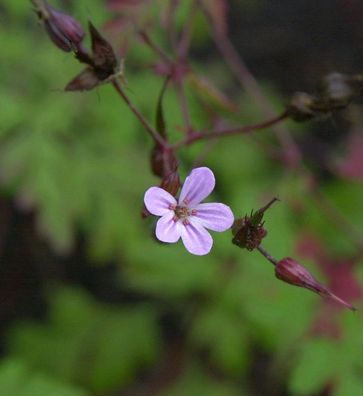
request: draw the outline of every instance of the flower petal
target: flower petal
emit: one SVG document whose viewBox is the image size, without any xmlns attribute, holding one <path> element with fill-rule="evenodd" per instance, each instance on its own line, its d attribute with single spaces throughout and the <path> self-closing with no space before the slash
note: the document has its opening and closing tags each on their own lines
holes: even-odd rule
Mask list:
<svg viewBox="0 0 363 396">
<path fill-rule="evenodd" d="M 209 253 L 212 247 L 213 243 L 212 237 L 208 232 L 202 225 L 195 221 L 191 218 L 189 218 L 189 224 L 182 226 L 181 230 L 181 234 L 182 240 L 186 249 L 191 253 L 197 255 L 204 255 Z"/>
<path fill-rule="evenodd" d="M 192 207 L 198 204 L 212 192 L 215 186 L 215 178 L 213 172 L 209 168 L 205 167 L 202 167 L 193 169 L 189 176 L 186 179 L 182 188 L 179 200 L 179 204 L 184 204 L 190 207 Z"/>
<path fill-rule="evenodd" d="M 231 227 L 234 221 L 234 217 L 232 212 L 230 208 L 226 205 L 221 203 L 204 203 L 196 206 L 195 208 L 196 212 L 195 217 L 201 225 L 211 230 L 220 232 L 225 231 Z"/>
<path fill-rule="evenodd" d="M 169 193 L 163 189 L 159 187 L 150 187 L 146 192 L 144 196 L 144 202 L 146 207 L 148 211 L 154 215 L 161 216 L 169 212 L 170 210 L 170 205 L 176 205 L 176 199 Z"/>
<path fill-rule="evenodd" d="M 170 212 L 161 217 L 158 221 L 156 227 L 156 236 L 160 241 L 170 243 L 174 243 L 178 241 L 181 235 L 182 227 L 179 221 L 174 221 L 174 212 L 170 211 Z"/>
</svg>

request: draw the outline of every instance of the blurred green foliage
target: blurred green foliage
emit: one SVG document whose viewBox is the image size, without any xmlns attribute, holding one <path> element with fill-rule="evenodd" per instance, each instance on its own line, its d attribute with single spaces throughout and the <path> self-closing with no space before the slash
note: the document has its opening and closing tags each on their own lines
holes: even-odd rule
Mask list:
<svg viewBox="0 0 363 396">
<path fill-rule="evenodd" d="M 61 90 L 79 70 L 77 63 L 53 47 L 37 24 L 26 1 L 6 0 L 1 5 L 0 41 L 2 45 L 0 56 L 1 93 L 0 98 L 0 171 L 2 194 L 12 198 L 23 208 L 36 210 L 37 230 L 59 254 L 71 254 L 77 232 L 81 232 L 86 236 L 89 259 L 97 265 L 113 260 L 119 264 L 119 276 L 128 289 L 149 297 L 148 301 L 133 305 L 114 306 L 98 302 L 83 290 L 49 283 L 48 296 L 49 314 L 46 320 L 37 322 L 16 322 L 6 333 L 6 354 L 0 367 L 0 394 L 8 396 L 71 396 L 104 395 L 132 384 L 146 371 L 156 367 L 168 352 L 160 325 L 160 317 L 168 309 L 176 313 L 185 328 L 185 361 L 179 375 L 159 392 L 163 396 L 230 396 L 255 394 L 249 382 L 256 362 L 256 351 L 268 355 L 271 361 L 269 371 L 259 370 L 265 391 L 271 386 L 287 387 L 291 395 L 314 395 L 333 380 L 335 386 L 333 396 L 361 396 L 363 387 L 362 366 L 362 315 L 340 314 L 341 339 L 313 336 L 310 331 L 323 305 L 317 297 L 274 280 L 272 268 L 260 255 L 239 250 L 232 245 L 229 233 L 215 235 L 213 253 L 205 257 L 190 256 L 180 244 L 169 246 L 159 244 L 152 237 L 154 219 L 141 220 L 140 214 L 144 190 L 159 182 L 150 174 L 148 158 L 152 143 L 132 115 L 108 85 L 88 93 L 65 93 Z M 284 202 L 275 206 L 265 215 L 269 232 L 265 247 L 278 257 L 292 255 L 299 230 L 314 230 L 339 254 L 352 253 L 355 246 L 332 226 L 308 198 L 303 200 L 309 215 L 299 217 L 285 202 L 294 201 L 301 202 L 305 184 L 302 176 L 288 174 L 281 164 L 274 164 L 261 149 L 261 141 L 243 135 L 219 141 L 217 148 L 211 150 L 205 162 L 217 175 L 217 188 L 214 197 L 230 205 L 236 216 L 244 215 L 276 195 Z M 126 63 L 127 92 L 151 120 L 154 116 L 162 81 L 144 67 L 152 58 L 149 50 L 135 44 Z M 322 187 L 350 221 L 358 226 L 362 224 L 363 184 L 350 184 L 337 179 Z M 83 0 L 73 3 L 73 13 L 84 23 L 88 17 L 100 26 L 108 17 L 101 0 Z M 172 90 L 165 94 L 164 111 L 173 141 L 180 135 L 178 129 L 181 119 L 177 97 Z M 246 95 L 241 93 L 234 99 L 243 111 L 232 117 L 244 123 L 258 119 L 259 113 Z M 181 151 L 181 172 L 185 176 L 203 147 L 202 142 Z M 191 112 L 195 125 L 203 125 L 207 117 L 197 95 L 190 88 Z M 208 65 L 211 80 L 228 85 L 231 81 L 221 79 L 226 66 L 217 60 Z M 208 31 L 203 18 L 199 14 L 195 45 L 203 46 L 208 38 Z M 183 3 L 177 22 L 183 26 L 189 2 Z M 283 100 L 270 88 L 271 99 L 278 104 Z M 205 65 L 196 63 L 196 70 L 205 70 Z M 163 40 L 161 32 L 156 31 L 154 36 Z M 209 367 L 200 363 L 204 355 Z"/>
</svg>

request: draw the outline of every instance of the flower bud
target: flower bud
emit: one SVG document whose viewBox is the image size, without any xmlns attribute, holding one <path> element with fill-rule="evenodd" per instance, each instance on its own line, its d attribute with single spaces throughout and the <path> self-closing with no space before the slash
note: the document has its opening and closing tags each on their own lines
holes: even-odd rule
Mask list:
<svg viewBox="0 0 363 396">
<path fill-rule="evenodd" d="M 172 150 L 166 150 L 157 143 L 151 151 L 151 156 L 150 161 L 151 163 L 151 167 L 153 174 L 162 178 L 168 175 L 177 168 L 178 162 Z"/>
<path fill-rule="evenodd" d="M 285 282 L 296 286 L 305 288 L 310 290 L 324 297 L 328 298 L 345 307 L 354 311 L 355 309 L 353 306 L 338 297 L 334 294 L 327 288 L 318 282 L 310 273 L 307 269 L 293 259 L 288 257 L 286 257 L 278 262 L 275 268 L 275 276 L 279 279 Z"/>
<path fill-rule="evenodd" d="M 37 13 L 39 17 L 43 22 L 48 35 L 55 45 L 62 50 L 68 52 L 73 51 L 77 51 L 77 49 L 81 43 L 85 35 L 85 33 L 80 24 L 80 23 L 71 16 L 60 12 L 56 10 L 45 1 L 41 2 L 37 2 Z"/>
<path fill-rule="evenodd" d="M 162 188 L 168 192 L 175 197 L 177 194 L 181 185 L 180 180 L 179 174 L 177 170 L 178 169 L 176 169 L 163 178 L 161 182 L 160 187 Z"/>
</svg>

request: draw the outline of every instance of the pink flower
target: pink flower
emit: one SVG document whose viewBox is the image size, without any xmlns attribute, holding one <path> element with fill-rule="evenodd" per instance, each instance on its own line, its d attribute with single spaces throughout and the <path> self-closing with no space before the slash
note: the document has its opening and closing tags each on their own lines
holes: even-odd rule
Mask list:
<svg viewBox="0 0 363 396">
<path fill-rule="evenodd" d="M 193 170 L 186 179 L 181 191 L 180 196 L 178 201 L 170 194 L 163 189 L 158 187 L 152 187 L 147 190 L 144 197 L 144 203 L 149 212 L 157 216 L 161 216 L 156 225 L 156 236 L 161 242 L 173 243 L 177 242 L 181 237 L 185 247 L 190 253 L 197 255 L 204 255 L 210 252 L 213 242 L 212 237 L 205 228 L 215 231 L 220 232 L 227 230 L 232 226 L 234 219 L 233 213 L 229 207 L 221 203 L 199 203 L 204 199 L 212 192 L 215 186 L 215 178 L 213 173 L 209 168 L 201 167 Z"/>
</svg>

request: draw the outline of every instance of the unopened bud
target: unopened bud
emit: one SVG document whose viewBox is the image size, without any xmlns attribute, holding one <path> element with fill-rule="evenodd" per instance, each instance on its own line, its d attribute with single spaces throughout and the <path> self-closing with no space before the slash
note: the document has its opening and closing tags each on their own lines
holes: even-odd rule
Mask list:
<svg viewBox="0 0 363 396">
<path fill-rule="evenodd" d="M 275 274 L 277 278 L 285 282 L 296 286 L 305 288 L 310 290 L 324 297 L 328 298 L 345 307 L 351 310 L 356 310 L 353 306 L 343 300 L 335 295 L 327 288 L 318 282 L 311 274 L 308 270 L 292 258 L 286 257 L 279 261 L 275 267 Z"/>
<path fill-rule="evenodd" d="M 76 52 L 84 37 L 85 33 L 80 24 L 80 23 L 71 16 L 60 12 L 51 7 L 45 0 L 41 2 L 36 2 L 38 16 L 43 22 L 48 35 L 55 45 L 62 50 L 67 52 L 74 51 Z"/>
<path fill-rule="evenodd" d="M 151 167 L 153 174 L 162 178 L 169 175 L 173 171 L 178 168 L 178 162 L 172 150 L 167 150 L 163 147 L 158 144 L 156 144 L 151 152 L 151 156 L 150 160 L 151 164 Z"/>
<path fill-rule="evenodd" d="M 162 179 L 160 186 L 162 188 L 168 192 L 175 197 L 177 194 L 181 185 L 180 180 L 179 174 L 177 170 L 174 170 Z"/>
</svg>

